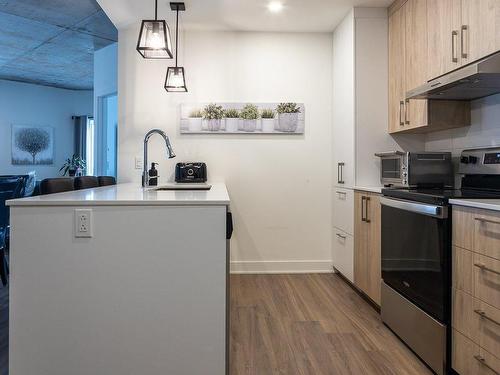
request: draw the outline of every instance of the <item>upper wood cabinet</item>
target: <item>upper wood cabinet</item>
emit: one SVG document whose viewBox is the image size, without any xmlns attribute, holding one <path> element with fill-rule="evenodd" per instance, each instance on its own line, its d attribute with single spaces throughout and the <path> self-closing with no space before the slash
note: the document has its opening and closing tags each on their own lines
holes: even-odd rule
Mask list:
<svg viewBox="0 0 500 375">
<path fill-rule="evenodd" d="M 428 71 L 427 80 L 431 80 L 436 78 L 460 67 L 471 63 L 500 50 L 500 0 L 428 0 L 427 9 L 428 39 Z"/>
<path fill-rule="evenodd" d="M 462 22 L 460 32 L 461 44 L 460 48 L 462 60 L 462 65 L 468 64 L 500 50 L 500 0 L 462 0 L 461 15 Z"/>
<path fill-rule="evenodd" d="M 427 80 L 430 80 L 460 67 L 461 63 L 461 58 L 459 50 L 461 21 L 461 0 L 429 0 L 427 6 L 427 11 L 428 59 L 428 68 Z"/>
<path fill-rule="evenodd" d="M 429 31 L 430 27 L 435 28 L 435 25 L 430 26 L 429 16 L 430 7 L 436 7 L 447 16 L 447 7 L 437 6 L 442 0 L 398 0 L 390 7 L 389 15 L 389 133 L 409 132 L 420 133 L 470 125 L 470 102 L 446 101 L 406 100 L 406 92 L 423 84 L 428 80 L 429 75 L 434 74 L 436 68 L 429 66 L 429 45 L 436 46 L 445 43 L 436 39 Z M 445 59 L 439 63 L 444 64 Z"/>
<path fill-rule="evenodd" d="M 374 193 L 359 192 L 355 192 L 355 208 L 354 263 L 354 282 L 357 287 L 376 303 L 380 305 L 381 265 L 381 207 L 379 195 Z"/>
</svg>

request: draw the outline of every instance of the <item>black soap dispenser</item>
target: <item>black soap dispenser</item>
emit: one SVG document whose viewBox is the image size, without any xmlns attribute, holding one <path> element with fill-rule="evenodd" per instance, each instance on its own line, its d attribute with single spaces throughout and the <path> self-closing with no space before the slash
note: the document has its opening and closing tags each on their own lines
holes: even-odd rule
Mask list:
<svg viewBox="0 0 500 375">
<path fill-rule="evenodd" d="M 158 184 L 158 170 L 154 166 L 159 164 L 154 162 L 152 163 L 151 164 L 151 168 L 148 172 L 149 178 L 149 185 L 152 186 L 157 186 Z"/>
</svg>

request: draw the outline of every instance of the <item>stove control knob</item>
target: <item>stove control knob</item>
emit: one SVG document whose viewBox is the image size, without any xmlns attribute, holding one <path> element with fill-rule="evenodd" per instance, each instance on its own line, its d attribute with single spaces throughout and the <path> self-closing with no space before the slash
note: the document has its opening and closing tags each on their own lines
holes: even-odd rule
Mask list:
<svg viewBox="0 0 500 375">
<path fill-rule="evenodd" d="M 478 162 L 478 158 L 475 156 L 469 156 L 469 163 L 474 164 L 476 164 Z"/>
<path fill-rule="evenodd" d="M 402 175 L 405 179 L 408 175 L 408 174 L 406 171 L 402 173 Z"/>
<path fill-rule="evenodd" d="M 469 157 L 465 156 L 463 156 L 460 158 L 460 162 L 463 164 L 468 164 L 469 162 Z"/>
</svg>

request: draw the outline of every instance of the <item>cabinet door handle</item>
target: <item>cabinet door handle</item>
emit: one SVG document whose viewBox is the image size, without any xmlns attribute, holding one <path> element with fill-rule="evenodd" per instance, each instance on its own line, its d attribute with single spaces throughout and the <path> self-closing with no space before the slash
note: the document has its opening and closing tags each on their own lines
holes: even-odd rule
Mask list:
<svg viewBox="0 0 500 375">
<path fill-rule="evenodd" d="M 452 61 L 453 63 L 457 63 L 458 62 L 458 58 L 456 55 L 456 40 L 458 37 L 458 32 L 455 30 L 453 30 L 452 33 Z"/>
<path fill-rule="evenodd" d="M 345 240 L 346 238 L 347 237 L 338 233 L 336 233 L 336 236 L 341 239 Z"/>
<path fill-rule="evenodd" d="M 337 170 L 337 183 L 341 184 L 339 183 L 341 183 L 340 174 L 340 164 L 342 163 L 338 163 Z"/>
<path fill-rule="evenodd" d="M 366 198 L 365 196 L 361 196 L 361 219 L 364 223 L 365 221 L 365 217 L 364 215 L 365 211 L 364 207 Z"/>
<path fill-rule="evenodd" d="M 366 223 L 370 223 L 371 221 L 369 218 L 369 207 L 370 197 L 365 197 L 365 221 Z"/>
<path fill-rule="evenodd" d="M 479 263 L 474 263 L 474 266 L 482 270 L 483 271 L 485 271 L 499 275 L 500 275 L 500 271 L 495 270 L 487 267 L 485 264 Z"/>
<path fill-rule="evenodd" d="M 485 358 L 479 355 L 474 355 L 474 358 L 482 365 L 486 367 L 494 373 L 496 374 L 500 374 L 486 362 Z"/>
<path fill-rule="evenodd" d="M 497 221 L 483 218 L 479 217 L 475 217 L 477 218 L 474 218 L 474 220 L 484 223 L 488 223 L 493 224 L 500 225 L 500 221 Z"/>
<path fill-rule="evenodd" d="M 408 98 L 405 102 L 405 124 L 409 125 L 410 124 L 410 120 L 408 119 L 409 105 L 409 101 Z"/>
<path fill-rule="evenodd" d="M 494 323 L 495 324 L 500 326 L 500 322 L 499 322 L 488 316 L 486 312 L 482 310 L 478 309 L 475 309 L 474 312 L 480 316 L 480 317 L 485 319 L 489 321 Z"/>
<path fill-rule="evenodd" d="M 462 25 L 461 30 L 461 57 L 467 59 L 468 57 L 468 52 L 467 54 L 468 47 L 466 50 L 465 45 L 465 32 L 468 31 L 468 26 L 466 25 Z M 468 44 L 467 42 L 467 48 L 468 46 L 469 42 Z"/>
<path fill-rule="evenodd" d="M 338 162 L 338 183 L 341 184 L 345 184 L 345 182 L 343 178 L 343 168 L 345 164 L 344 162 L 340 162 L 339 164 Z"/>
<path fill-rule="evenodd" d="M 404 126 L 403 116 L 404 102 L 405 101 L 400 101 L 399 112 L 399 120 L 400 126 Z"/>
</svg>

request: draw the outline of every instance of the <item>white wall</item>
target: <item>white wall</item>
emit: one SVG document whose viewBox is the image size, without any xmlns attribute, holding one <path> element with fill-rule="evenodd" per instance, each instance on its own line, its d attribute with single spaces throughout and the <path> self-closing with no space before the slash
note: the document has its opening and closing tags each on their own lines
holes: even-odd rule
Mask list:
<svg viewBox="0 0 500 375">
<path fill-rule="evenodd" d="M 331 266 L 330 245 L 331 218 L 330 207 L 331 166 L 332 34 L 254 33 L 232 32 L 189 32 L 182 38 L 180 46 L 180 64 L 186 67 L 188 93 L 166 93 L 163 87 L 168 62 L 142 59 L 135 49 L 138 30 L 136 26 L 119 31 L 119 180 L 140 182 L 140 170 L 134 170 L 134 156 L 142 156 L 142 144 L 144 133 L 157 126 L 170 134 L 177 159 L 166 160 L 164 146 L 159 138 L 150 140 L 150 161 L 158 161 L 161 179 L 171 177 L 176 161 L 205 161 L 208 165 L 209 179 L 226 181 L 232 201 L 231 207 L 235 217 L 235 231 L 232 247 L 233 268 L 239 270 L 285 270 L 290 271 L 329 270 Z M 286 100 L 306 103 L 306 135 L 261 136 L 257 135 L 179 135 L 179 103 L 216 101 L 223 102 L 277 102 Z"/>
<path fill-rule="evenodd" d="M 472 102 L 471 122 L 472 126 L 446 130 L 428 134 L 426 138 L 426 151 L 448 151 L 453 153 L 456 167 L 458 167 L 458 157 L 463 149 L 477 148 L 482 147 L 500 147 L 500 95 L 496 95 L 481 99 Z"/>
<path fill-rule="evenodd" d="M 0 80 L 0 174 L 23 174 L 35 170 L 39 179 L 60 176 L 59 170 L 65 159 L 71 156 L 74 150 L 74 123 L 70 116 L 77 115 L 92 115 L 93 109 L 92 91 L 75 91 L 10 81 Z M 11 129 L 13 125 L 22 125 L 50 126 L 54 128 L 54 165 L 49 165 L 16 166 L 11 164 Z"/>
</svg>

